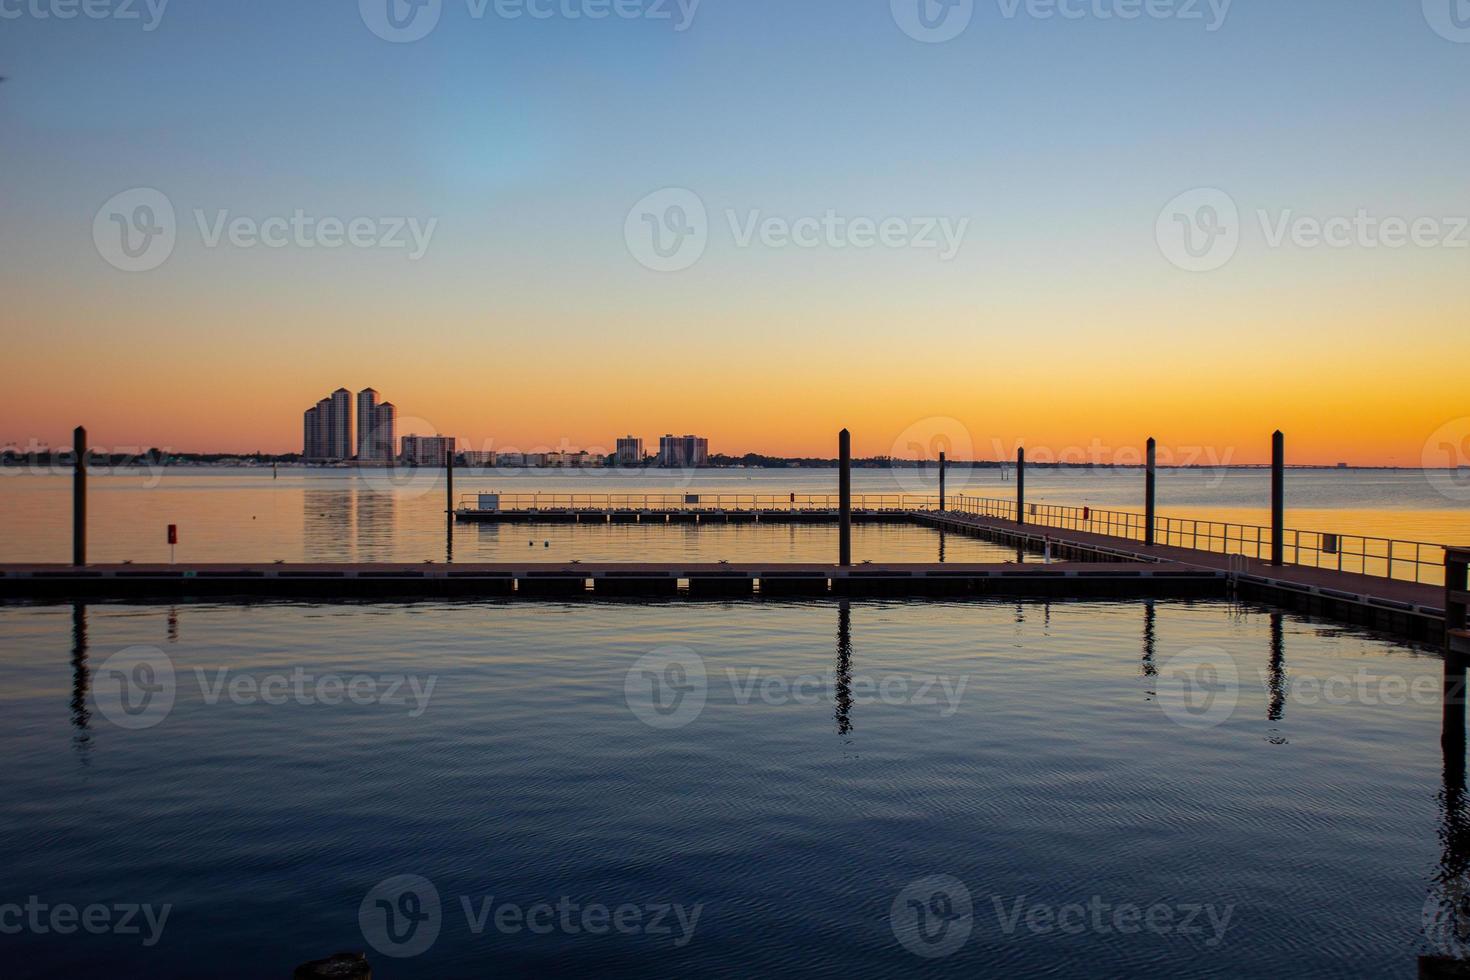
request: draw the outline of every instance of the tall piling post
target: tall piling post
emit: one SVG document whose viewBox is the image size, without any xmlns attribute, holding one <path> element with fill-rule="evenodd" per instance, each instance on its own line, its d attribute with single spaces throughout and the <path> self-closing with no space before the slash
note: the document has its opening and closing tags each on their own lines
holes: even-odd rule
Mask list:
<svg viewBox="0 0 1470 980">
<path fill-rule="evenodd" d="M 839 435 L 839 566 L 851 566 L 851 446 L 849 429 L 842 429 Z"/>
<path fill-rule="evenodd" d="M 947 459 L 945 451 L 941 451 L 939 455 L 939 502 L 938 509 L 942 512 L 946 510 L 946 489 Z"/>
<path fill-rule="evenodd" d="M 453 563 L 453 536 L 455 517 L 454 482 L 454 474 L 455 452 L 452 444 L 446 451 L 446 562 Z"/>
<path fill-rule="evenodd" d="M 87 526 L 87 460 L 88 450 L 86 429 L 78 425 L 74 430 L 73 442 L 74 464 L 73 498 L 73 566 L 86 566 L 87 544 L 86 538 Z"/>
<path fill-rule="evenodd" d="M 1145 545 L 1152 548 L 1155 544 L 1156 492 L 1156 440 L 1152 437 L 1147 440 L 1146 449 L 1145 499 Z"/>
<path fill-rule="evenodd" d="M 1284 564 L 1284 514 L 1285 504 L 1284 481 L 1284 434 L 1278 429 L 1273 435 L 1271 479 L 1271 565 L 1280 566 Z"/>
<path fill-rule="evenodd" d="M 1016 521 L 1021 524 L 1025 524 L 1025 454 L 1024 447 L 1018 447 L 1016 467 Z"/>
</svg>

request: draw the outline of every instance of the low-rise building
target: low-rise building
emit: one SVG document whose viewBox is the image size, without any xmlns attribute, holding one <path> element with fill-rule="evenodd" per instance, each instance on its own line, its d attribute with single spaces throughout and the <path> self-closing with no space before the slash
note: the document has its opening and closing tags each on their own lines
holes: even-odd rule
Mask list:
<svg viewBox="0 0 1470 980">
<path fill-rule="evenodd" d="M 406 465 L 426 467 L 430 466 L 439 467 L 446 466 L 450 455 L 455 452 L 455 437 L 406 435 L 402 440 L 400 459 Z"/>
</svg>

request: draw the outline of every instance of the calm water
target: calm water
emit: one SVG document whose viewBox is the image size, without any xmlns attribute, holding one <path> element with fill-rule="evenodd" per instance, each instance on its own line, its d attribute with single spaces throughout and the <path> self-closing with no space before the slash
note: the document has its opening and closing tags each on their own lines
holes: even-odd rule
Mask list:
<svg viewBox="0 0 1470 980">
<path fill-rule="evenodd" d="M 1426 899 L 1465 877 L 1464 803 L 1444 786 L 1439 658 L 1364 634 L 1224 603 L 773 603 L 296 605 L 0 607 L 0 901 L 170 911 L 159 932 L 63 935 L 31 929 L 1 936 L 8 976 L 286 976 L 294 962 L 340 949 L 367 949 L 383 978 L 561 974 L 754 976 L 1413 976 L 1415 956 L 1437 946 L 1421 927 Z M 1203 702 L 1179 681 L 1202 656 L 1216 664 Z M 143 678 L 155 701 L 127 700 L 122 685 Z M 540 903 L 567 904 L 571 930 Z"/>
<path fill-rule="evenodd" d="M 166 526 L 180 525 L 179 561 L 242 560 L 444 560 L 446 554 L 442 474 L 286 469 L 273 481 L 269 469 L 167 468 L 94 476 L 90 484 L 90 555 L 96 560 L 167 561 Z M 832 527 L 676 530 L 559 528 L 517 529 L 462 525 L 455 529 L 454 558 L 461 561 L 526 560 L 532 539 L 540 560 L 828 560 L 837 551 Z M 1446 494 L 1419 471 L 1293 470 L 1288 474 L 1289 527 L 1447 543 L 1470 542 L 1470 486 Z M 456 491 L 619 493 L 680 490 L 733 493 L 836 492 L 836 472 L 820 470 L 722 470 L 625 474 L 550 470 L 458 474 Z M 69 478 L 0 469 L 0 561 L 66 561 L 70 559 Z M 1163 470 L 1159 490 L 1161 513 L 1267 524 L 1268 475 L 1262 470 Z M 1034 470 L 1028 474 L 1028 500 L 1139 510 L 1142 492 L 1139 472 Z M 936 532 L 917 528 L 870 533 L 861 527 L 855 532 L 854 553 L 859 560 L 938 561 L 941 543 Z M 857 493 L 935 493 L 935 476 L 917 471 L 857 470 L 853 486 Z M 950 483 L 954 491 L 1010 498 L 1015 488 L 996 471 L 955 469 Z M 950 536 L 943 553 L 949 561 L 1003 561 L 1007 554 L 984 543 Z"/>
</svg>

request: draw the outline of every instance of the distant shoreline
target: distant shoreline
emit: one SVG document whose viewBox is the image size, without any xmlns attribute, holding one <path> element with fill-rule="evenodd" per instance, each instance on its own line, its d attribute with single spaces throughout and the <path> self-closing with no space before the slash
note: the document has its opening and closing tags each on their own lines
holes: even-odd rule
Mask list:
<svg viewBox="0 0 1470 980">
<path fill-rule="evenodd" d="M 377 471 L 422 468 L 405 464 L 311 463 L 292 456 L 243 456 L 223 454 L 180 454 L 154 457 L 95 453 L 90 456 L 90 465 L 118 468 L 187 467 L 210 469 L 281 469 L 333 472 Z M 714 463 L 697 467 L 662 467 L 654 465 L 550 466 L 499 465 L 473 466 L 457 463 L 456 470 L 468 473 L 495 471 L 567 473 L 660 473 L 721 472 L 751 470 L 836 470 L 838 460 L 791 459 L 752 463 Z M 1319 464 L 1288 464 L 1286 469 L 1340 472 L 1456 472 L 1470 467 L 1429 467 Z M 34 467 L 71 467 L 73 462 L 70 452 L 0 456 L 0 470 L 22 470 Z M 1143 471 L 1142 463 L 1088 463 L 1026 461 L 1026 470 L 1107 471 Z M 938 462 L 877 459 L 852 460 L 852 468 L 872 470 L 937 470 Z M 1219 464 L 1159 465 L 1157 469 L 1179 471 L 1270 470 L 1270 463 L 1252 464 Z M 1008 471 L 1015 469 L 1015 462 L 949 460 L 949 470 L 974 469 Z"/>
</svg>

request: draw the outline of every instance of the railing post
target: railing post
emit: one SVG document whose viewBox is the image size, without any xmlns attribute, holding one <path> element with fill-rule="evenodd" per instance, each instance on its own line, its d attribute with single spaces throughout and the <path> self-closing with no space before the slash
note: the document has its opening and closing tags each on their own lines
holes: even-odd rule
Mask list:
<svg viewBox="0 0 1470 980">
<path fill-rule="evenodd" d="M 73 442 L 74 462 L 73 501 L 73 566 L 82 566 L 86 564 L 87 545 L 86 538 L 87 525 L 86 508 L 87 503 L 86 494 L 87 460 L 88 449 L 86 429 L 78 425 L 74 430 Z"/>
<path fill-rule="evenodd" d="M 851 450 L 849 430 L 844 428 L 839 434 L 839 565 L 846 567 L 851 565 Z"/>
<path fill-rule="evenodd" d="M 1017 456 L 1016 489 L 1017 510 L 1016 517 L 1017 523 L 1025 524 L 1025 454 L 1024 447 L 1018 447 Z"/>
<path fill-rule="evenodd" d="M 1284 565 L 1284 434 L 1279 429 L 1273 434 L 1272 447 L 1271 494 L 1272 526 L 1271 564 L 1278 567 Z"/>
<path fill-rule="evenodd" d="M 939 511 L 943 513 L 946 509 L 946 480 L 947 462 L 946 451 L 941 451 L 939 455 Z"/>
<path fill-rule="evenodd" d="M 1155 544 L 1156 486 L 1156 440 L 1152 437 L 1147 440 L 1146 449 L 1145 504 L 1145 545 L 1152 548 Z"/>
</svg>

